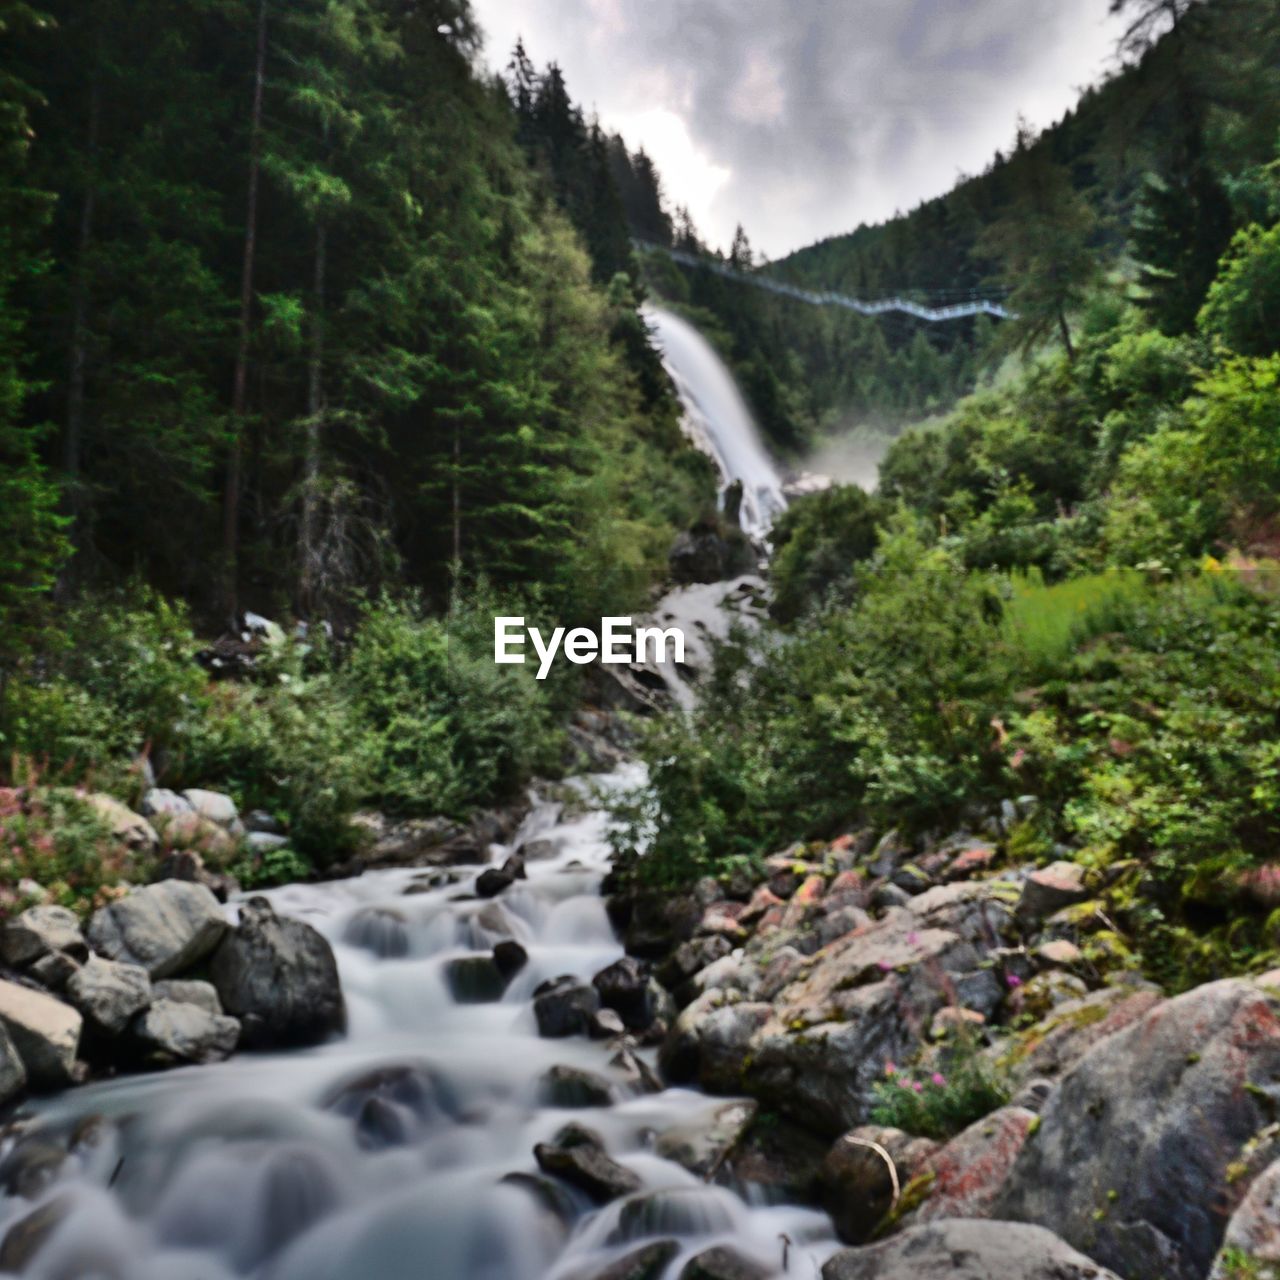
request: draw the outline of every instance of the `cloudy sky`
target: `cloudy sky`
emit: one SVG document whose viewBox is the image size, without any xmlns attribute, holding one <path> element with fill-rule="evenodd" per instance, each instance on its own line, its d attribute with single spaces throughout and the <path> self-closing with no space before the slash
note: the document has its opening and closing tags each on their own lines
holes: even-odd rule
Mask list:
<svg viewBox="0 0 1280 1280">
<path fill-rule="evenodd" d="M 656 159 L 672 203 L 687 203 L 704 237 L 727 246 L 736 222 L 743 221 L 756 246 L 775 257 L 822 237 L 890 216 L 950 187 L 961 173 L 974 173 L 1012 139 L 1019 111 L 1040 127 L 1057 118 L 1112 62 L 1117 23 L 1108 17 L 1108 0 L 472 0 L 488 38 L 485 57 L 499 70 L 518 36 L 522 34 L 534 63 L 560 62 L 575 98 Z"/>
</svg>

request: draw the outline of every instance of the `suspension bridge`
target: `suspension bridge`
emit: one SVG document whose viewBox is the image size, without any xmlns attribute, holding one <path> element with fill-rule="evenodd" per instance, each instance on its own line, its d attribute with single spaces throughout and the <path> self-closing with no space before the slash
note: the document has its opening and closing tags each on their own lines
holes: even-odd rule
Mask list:
<svg viewBox="0 0 1280 1280">
<path fill-rule="evenodd" d="M 943 322 L 983 314 L 1000 319 L 1017 319 L 1016 315 L 999 302 L 973 291 L 961 300 L 937 306 L 931 306 L 910 297 L 894 296 L 871 300 L 858 298 L 832 291 L 815 291 L 761 274 L 745 272 L 725 262 L 679 249 L 645 242 L 636 242 L 642 251 L 663 253 L 681 265 L 708 270 L 725 278 L 812 305 L 841 307 L 868 316 L 902 313 L 929 323 Z"/>
</svg>

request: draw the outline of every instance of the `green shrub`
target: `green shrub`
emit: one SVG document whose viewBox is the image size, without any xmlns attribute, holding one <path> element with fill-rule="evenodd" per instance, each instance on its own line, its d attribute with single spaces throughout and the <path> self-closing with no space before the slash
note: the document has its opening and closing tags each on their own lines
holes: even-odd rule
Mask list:
<svg viewBox="0 0 1280 1280">
<path fill-rule="evenodd" d="M 550 691 L 536 681 L 529 664 L 497 666 L 493 661 L 493 609 L 474 602 L 458 607 L 446 620 L 428 618 L 417 605 L 384 599 L 366 609 L 341 679 L 356 722 L 369 739 L 372 795 L 384 806 L 399 812 L 464 816 L 474 808 L 512 797 L 535 771 L 556 769 L 562 741 L 555 722 Z"/>
<path fill-rule="evenodd" d="M 104 902 L 109 890 L 123 879 L 146 878 L 150 868 L 111 836 L 106 826 L 83 796 L 68 788 L 29 787 L 0 789 L 0 916 L 29 904 L 17 896 L 17 884 L 26 878 L 35 881 L 51 895 L 53 901 L 84 915 Z"/>
<path fill-rule="evenodd" d="M 1007 1074 L 984 1055 L 973 1037 L 963 1038 L 934 1064 L 920 1064 L 915 1071 L 903 1070 L 892 1063 L 886 1064 L 885 1079 L 873 1086 L 876 1100 L 870 1116 L 873 1123 L 945 1142 L 976 1121 L 1005 1105 L 1012 1094 Z"/>
</svg>

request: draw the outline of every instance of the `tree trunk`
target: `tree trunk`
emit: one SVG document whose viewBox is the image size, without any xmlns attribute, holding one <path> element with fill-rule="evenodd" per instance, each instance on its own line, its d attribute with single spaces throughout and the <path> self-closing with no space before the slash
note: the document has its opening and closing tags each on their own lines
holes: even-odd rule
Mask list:
<svg viewBox="0 0 1280 1280">
<path fill-rule="evenodd" d="M 233 379 L 231 437 L 225 480 L 223 520 L 224 604 L 233 630 L 238 622 L 238 562 L 242 443 L 242 436 L 247 400 L 247 386 L 257 228 L 258 197 L 261 163 L 261 134 L 267 41 L 267 0 L 259 0 L 254 83 L 250 136 L 250 159 L 237 348 Z"/>
<path fill-rule="evenodd" d="M 90 89 L 87 147 L 87 176 L 79 223 L 76 272 L 73 289 L 71 338 L 70 342 L 66 425 L 63 446 L 63 467 L 66 477 L 70 511 L 73 521 L 78 521 L 81 511 L 80 478 L 89 336 L 89 259 L 93 241 L 97 191 L 97 155 L 99 144 L 101 112 L 101 88 L 99 76 L 95 70 Z"/>
<path fill-rule="evenodd" d="M 461 448 L 461 424 L 455 417 L 453 428 L 452 452 L 453 456 L 452 481 L 452 554 L 451 577 L 451 609 L 455 601 L 452 597 L 456 597 L 459 577 L 461 572 L 462 550 L 462 531 L 460 478 Z"/>
<path fill-rule="evenodd" d="M 1060 333 L 1069 362 L 1074 363 L 1076 356 L 1067 319 L 1064 310 L 1060 307 L 1058 311 L 1058 321 Z"/>
<path fill-rule="evenodd" d="M 299 595 L 302 612 L 308 613 L 315 608 L 320 566 L 317 542 L 322 422 L 325 406 L 323 393 L 324 315 L 327 233 L 326 223 L 320 220 L 316 232 L 313 284 L 313 307 L 308 375 L 308 393 L 300 542 L 301 578 Z"/>
</svg>

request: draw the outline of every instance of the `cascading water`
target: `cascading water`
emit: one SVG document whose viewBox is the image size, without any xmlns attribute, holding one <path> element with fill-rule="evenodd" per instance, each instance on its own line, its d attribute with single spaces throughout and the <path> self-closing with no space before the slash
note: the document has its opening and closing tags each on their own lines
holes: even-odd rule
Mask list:
<svg viewBox="0 0 1280 1280">
<path fill-rule="evenodd" d="M 20 1273 L 45 1280 L 587 1280 L 647 1240 L 672 1239 L 680 1246 L 663 1279 L 676 1280 L 691 1255 L 726 1242 L 774 1275 L 812 1279 L 837 1246 L 825 1215 L 792 1206 L 763 1206 L 750 1186 L 710 1186 L 653 1152 L 654 1134 L 707 1117 L 725 1103 L 689 1089 L 646 1092 L 609 1042 L 538 1037 L 531 997 L 539 982 L 566 974 L 585 980 L 622 955 L 598 892 L 608 865 L 608 815 L 597 795 L 637 784 L 644 774 L 634 763 L 595 779 L 579 779 L 538 800 L 510 846 L 491 846 L 491 862 L 521 848 L 549 855 L 528 862 L 528 877 L 490 901 L 473 894 L 480 866 L 385 870 L 342 881 L 285 887 L 268 894 L 278 912 L 307 920 L 333 943 L 350 1016 L 347 1037 L 311 1051 L 236 1056 L 224 1064 L 122 1078 L 74 1090 L 42 1103 L 21 1138 L 72 1151 L 49 1185 L 32 1199 L 0 1197 L 0 1241 L 34 1212 L 43 1238 Z M 611 1156 L 639 1176 L 643 1189 L 600 1209 L 569 1189 L 553 1213 L 534 1179 L 532 1149 L 575 1120 L 600 1133 Z M 777 483 L 754 437 L 735 438 L 751 421 L 740 414 L 707 428 L 728 468 L 751 464 L 743 476 L 767 520 Z M 610 1106 L 565 1106 L 548 1088 L 546 1073 L 555 1066 L 587 1069 L 610 1082 Z M 529 958 L 504 991 L 488 971 L 493 945 L 505 938 L 520 942 Z M 740 584 L 718 584 L 716 591 L 741 594 Z M 0 1140 L 0 1162 L 16 1139 Z"/>
<path fill-rule="evenodd" d="M 743 484 L 742 527 L 750 536 L 763 538 L 773 521 L 787 506 L 781 477 L 765 449 L 753 418 L 730 372 L 711 345 L 694 326 L 670 312 L 648 304 L 642 311 L 653 331 L 664 358 L 664 364 L 677 389 L 684 408 L 687 427 L 698 445 L 716 461 L 725 486 L 737 480 Z"/>
</svg>

